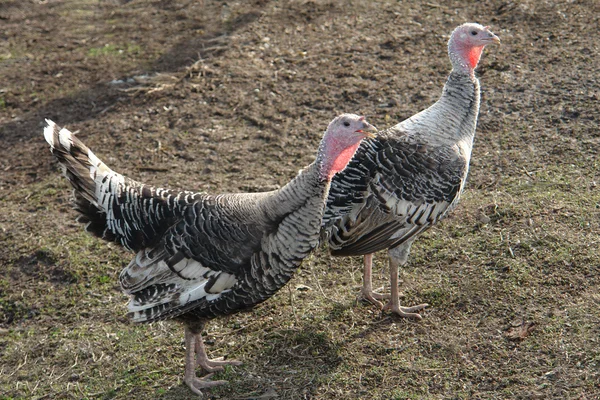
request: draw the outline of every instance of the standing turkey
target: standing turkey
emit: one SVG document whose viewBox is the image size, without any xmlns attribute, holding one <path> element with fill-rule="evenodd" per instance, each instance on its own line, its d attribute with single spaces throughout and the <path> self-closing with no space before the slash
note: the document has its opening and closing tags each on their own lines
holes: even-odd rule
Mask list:
<svg viewBox="0 0 600 400">
<path fill-rule="evenodd" d="M 400 307 L 398 296 L 398 268 L 407 262 L 411 245 L 418 235 L 447 215 L 457 204 L 467 176 L 480 103 L 480 85 L 474 73 L 484 47 L 501 40 L 487 28 L 475 23 L 465 23 L 454 30 L 448 42 L 448 53 L 453 68 L 445 85 L 440 99 L 427 109 L 378 134 L 378 139 L 363 143 L 346 169 L 334 177 L 328 199 L 323 224 L 332 255 L 339 256 L 364 255 L 364 277 L 362 293 L 365 298 L 378 306 L 404 317 L 422 318 L 418 312 L 428 305 L 423 304 L 412 307 Z M 373 252 L 388 249 L 391 287 L 390 302 L 384 307 L 379 300 L 389 296 L 373 292 L 371 278 Z"/>
<path fill-rule="evenodd" d="M 74 205 L 79 214 L 78 221 L 86 224 L 86 230 L 104 239 L 118 243 L 138 254 L 120 274 L 120 283 L 123 291 L 130 296 L 129 315 L 134 322 L 150 322 L 174 318 L 184 323 L 186 352 L 185 383 L 198 395 L 201 389 L 226 383 L 196 377 L 195 368 L 199 365 L 208 372 L 221 370 L 223 364 L 240 364 L 235 361 L 214 361 L 208 359 L 201 335 L 204 325 L 209 319 L 230 314 L 265 301 L 287 283 L 303 260 L 318 243 L 320 226 L 332 175 L 345 168 L 364 137 L 374 137 L 375 128 L 362 117 L 344 113 L 329 124 L 318 150 L 316 161 L 299 173 L 290 183 L 278 190 L 269 192 L 213 195 L 157 188 L 134 181 L 111 170 L 69 131 L 48 120 L 44 135 L 74 189 Z"/>
</svg>

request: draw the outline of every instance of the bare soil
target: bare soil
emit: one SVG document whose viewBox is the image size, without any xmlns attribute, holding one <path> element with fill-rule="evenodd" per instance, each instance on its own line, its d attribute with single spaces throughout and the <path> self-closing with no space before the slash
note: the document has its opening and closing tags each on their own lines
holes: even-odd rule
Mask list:
<svg viewBox="0 0 600 400">
<path fill-rule="evenodd" d="M 253 311 L 210 323 L 206 335 L 210 355 L 240 359 L 244 364 L 214 376 L 231 384 L 208 391 L 205 397 L 220 399 L 428 399 L 595 399 L 600 398 L 600 256 L 599 129 L 600 63 L 598 37 L 600 5 L 597 1 L 447 1 L 443 2 L 351 1 L 70 0 L 0 0 L 0 315 L 0 399 L 35 398 L 170 399 L 195 398 L 183 383 L 183 329 L 175 323 L 133 326 L 124 318 L 126 298 L 119 291 L 116 276 L 132 255 L 85 234 L 69 205 L 69 190 L 43 140 L 44 117 L 75 131 L 111 168 L 141 181 L 162 186 L 212 192 L 271 190 L 285 183 L 312 160 L 326 124 L 341 111 L 359 113 L 381 128 L 395 124 L 435 102 L 450 70 L 445 45 L 453 28 L 466 20 L 488 25 L 502 40 L 502 47 L 487 47 L 478 71 L 482 87 L 482 105 L 469 182 L 460 206 L 451 217 L 416 241 L 409 266 L 401 271 L 403 304 L 431 303 L 421 322 L 400 319 L 357 301 L 362 269 L 361 258 L 330 258 L 323 247 L 306 261 L 294 280 L 276 296 Z M 375 285 L 387 285 L 386 254 L 376 256 Z"/>
</svg>

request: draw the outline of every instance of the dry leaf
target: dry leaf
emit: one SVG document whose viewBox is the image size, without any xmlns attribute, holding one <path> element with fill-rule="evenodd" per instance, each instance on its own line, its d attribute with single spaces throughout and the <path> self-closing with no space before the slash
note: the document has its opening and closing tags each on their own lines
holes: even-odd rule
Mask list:
<svg viewBox="0 0 600 400">
<path fill-rule="evenodd" d="M 513 341 L 521 342 L 528 336 L 530 335 L 535 328 L 536 324 L 533 322 L 528 322 L 524 320 L 517 326 L 511 326 L 504 334 L 507 339 Z"/>
</svg>

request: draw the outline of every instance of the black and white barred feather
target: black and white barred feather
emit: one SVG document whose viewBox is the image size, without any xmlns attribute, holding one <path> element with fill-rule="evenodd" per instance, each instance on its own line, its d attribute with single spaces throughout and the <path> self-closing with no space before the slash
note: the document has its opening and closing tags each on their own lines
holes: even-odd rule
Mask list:
<svg viewBox="0 0 600 400">
<path fill-rule="evenodd" d="M 50 145 L 52 154 L 57 158 L 65 175 L 72 185 L 75 208 L 80 214 L 76 220 L 86 225 L 86 230 L 101 238 L 118 243 L 130 250 L 136 251 L 155 244 L 186 204 L 193 202 L 198 195 L 190 192 L 176 192 L 138 183 L 110 169 L 86 146 L 69 131 L 58 127 L 53 121 L 46 120 L 47 124 L 43 134 Z"/>
<path fill-rule="evenodd" d="M 454 70 L 448 78 L 441 97 L 434 105 L 385 131 L 379 133 L 377 138 L 371 141 L 363 142 L 347 168 L 333 178 L 323 221 L 323 235 L 328 241 L 332 255 L 364 255 L 395 247 L 409 241 L 447 215 L 457 204 L 467 177 L 480 100 L 479 83 L 476 77 Z"/>
<path fill-rule="evenodd" d="M 134 322 L 148 322 L 178 317 L 188 320 L 201 320 L 231 313 L 266 300 L 289 280 L 304 258 L 316 247 L 330 180 L 323 175 L 324 155 L 320 151 L 316 161 L 302 171 L 289 183 L 275 192 L 213 195 L 161 189 L 139 183 L 111 170 L 70 132 L 47 120 L 44 135 L 74 189 L 75 207 L 80 214 L 79 221 L 85 223 L 88 231 L 138 253 L 120 275 L 121 288 L 131 297 L 128 308 Z M 361 127 L 371 127 L 362 117 L 352 116 Z"/>
</svg>

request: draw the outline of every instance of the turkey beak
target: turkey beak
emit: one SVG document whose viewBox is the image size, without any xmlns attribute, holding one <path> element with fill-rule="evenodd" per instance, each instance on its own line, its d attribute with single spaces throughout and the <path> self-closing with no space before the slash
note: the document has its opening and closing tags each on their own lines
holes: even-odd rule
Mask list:
<svg viewBox="0 0 600 400">
<path fill-rule="evenodd" d="M 367 137 L 371 138 L 375 138 L 376 136 L 377 128 L 364 120 L 362 120 L 363 128 L 357 131 L 357 132 L 361 133 Z"/>
<path fill-rule="evenodd" d="M 488 40 L 496 44 L 500 45 L 501 43 L 501 42 L 500 38 L 493 33 L 488 31 L 488 33 L 489 37 L 485 40 Z"/>
</svg>

